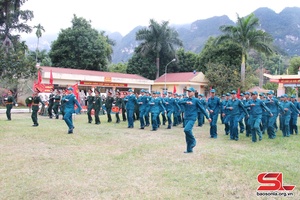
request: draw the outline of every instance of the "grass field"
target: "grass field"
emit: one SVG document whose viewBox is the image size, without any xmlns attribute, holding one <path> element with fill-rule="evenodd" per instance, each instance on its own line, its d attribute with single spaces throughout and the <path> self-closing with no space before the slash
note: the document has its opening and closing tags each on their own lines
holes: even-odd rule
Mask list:
<svg viewBox="0 0 300 200">
<path fill-rule="evenodd" d="M 257 174 L 264 172 L 283 172 L 283 185 L 296 185 L 293 196 L 287 199 L 300 199 L 299 189 L 300 185 L 300 135 L 293 135 L 288 138 L 282 137 L 282 133 L 278 131 L 276 140 L 269 140 L 265 134 L 262 141 L 254 143 L 242 133 L 239 141 L 232 141 L 224 134 L 223 125 L 218 124 L 219 139 L 209 139 L 209 127 L 208 122 L 202 127 L 194 127 L 194 134 L 197 140 L 197 144 L 192 155 L 182 153 L 186 148 L 183 130 L 180 125 L 169 130 L 164 126 L 155 132 L 151 132 L 149 127 L 144 130 L 139 130 L 139 122 L 135 121 L 135 129 L 127 129 L 127 123 L 123 122 L 119 124 L 107 123 L 106 116 L 101 116 L 102 125 L 88 124 L 86 114 L 76 115 L 74 134 L 67 134 L 67 127 L 63 120 L 48 119 L 44 116 L 39 116 L 39 127 L 31 127 L 32 123 L 29 113 L 12 115 L 12 121 L 7 121 L 4 113 L 0 117 L 0 199 L 147 199 L 241 199 L 257 199 L 257 189 L 260 185 L 257 180 Z M 287 197 L 260 197 L 258 199 L 286 199 Z"/>
</svg>

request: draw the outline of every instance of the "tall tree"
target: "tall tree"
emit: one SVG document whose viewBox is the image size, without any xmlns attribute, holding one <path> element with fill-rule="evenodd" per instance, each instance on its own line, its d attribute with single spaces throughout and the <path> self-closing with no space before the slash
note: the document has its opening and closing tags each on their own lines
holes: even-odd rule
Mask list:
<svg viewBox="0 0 300 200">
<path fill-rule="evenodd" d="M 42 35 L 42 31 L 45 32 L 45 31 L 44 27 L 40 24 L 37 24 L 39 25 L 32 27 L 36 29 L 37 42 L 36 53 L 36 62 L 38 62 L 37 57 L 38 59 L 39 45 L 39 40 Z"/>
<path fill-rule="evenodd" d="M 91 22 L 84 19 L 85 18 L 77 17 L 75 14 L 72 20 L 72 27 L 62 30 L 59 34 L 57 40 L 53 41 L 49 55 L 52 61 L 53 66 L 68 68 L 85 69 L 90 70 L 107 71 L 108 63 L 110 62 L 112 51 L 112 41 L 108 37 L 104 35 L 104 32 L 99 32 L 91 27 Z"/>
<path fill-rule="evenodd" d="M 245 66 L 247 54 L 251 48 L 252 49 L 267 54 L 271 54 L 273 51 L 271 47 L 271 42 L 273 42 L 273 39 L 270 34 L 267 33 L 262 30 L 258 30 L 259 22 L 258 18 L 256 18 L 254 14 L 250 14 L 249 16 L 240 18 L 241 17 L 237 16 L 237 22 L 235 26 L 231 25 L 225 25 L 220 27 L 220 29 L 224 34 L 218 37 L 216 44 L 219 44 L 225 41 L 231 40 L 238 44 L 242 49 L 241 56 L 242 54 L 241 63 L 241 78 L 242 86 L 246 85 L 245 84 Z"/>
<path fill-rule="evenodd" d="M 27 21 L 32 19 L 33 17 L 33 12 L 28 10 L 21 10 L 21 6 L 28 0 L 1 0 L 0 3 L 0 39 L 2 42 L 2 48 L 5 48 L 5 53 L 8 53 L 9 49 L 13 49 L 14 45 L 15 44 L 19 42 L 19 35 L 13 35 L 14 32 L 21 32 L 30 33 L 32 30 L 30 26 L 26 24 Z"/>
<path fill-rule="evenodd" d="M 34 61 L 29 57 L 26 54 L 27 47 L 24 42 L 20 42 L 18 33 L 30 33 L 32 30 L 30 26 L 25 23 L 33 18 L 33 12 L 28 10 L 21 10 L 21 6 L 27 1 L 25 0 L 0 0 L 0 41 L 3 45 L 0 45 L 0 85 L 3 87 L 16 88 L 18 84 L 21 80 L 33 77 L 36 73 L 36 69 Z"/>
<path fill-rule="evenodd" d="M 172 28 L 169 27 L 169 23 L 168 21 L 164 21 L 160 24 L 154 20 L 150 18 L 150 24 L 148 28 L 144 28 L 140 30 L 136 33 L 136 40 L 141 41 L 143 42 L 138 46 L 140 46 L 139 50 L 143 55 L 147 55 L 150 52 L 154 52 L 156 56 L 156 78 L 160 77 L 159 76 L 160 69 L 160 62 L 161 52 L 163 52 L 168 55 L 174 58 L 176 49 L 174 48 L 177 46 L 183 46 L 182 41 L 178 38 L 179 36 L 176 30 Z"/>
</svg>

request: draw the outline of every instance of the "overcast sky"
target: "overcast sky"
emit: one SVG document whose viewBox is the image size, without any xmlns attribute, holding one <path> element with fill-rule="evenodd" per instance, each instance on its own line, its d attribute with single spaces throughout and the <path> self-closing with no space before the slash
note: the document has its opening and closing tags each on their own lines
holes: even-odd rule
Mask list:
<svg viewBox="0 0 300 200">
<path fill-rule="evenodd" d="M 300 7 L 300 0 L 29 0 L 23 5 L 22 9 L 32 10 L 34 13 L 34 19 L 29 24 L 33 26 L 40 23 L 45 29 L 44 34 L 50 34 L 57 33 L 62 29 L 70 27 L 73 14 L 91 21 L 92 27 L 94 28 L 111 32 L 119 32 L 124 36 L 135 27 L 139 25 L 148 26 L 150 19 L 154 19 L 159 22 L 168 20 L 170 24 L 180 24 L 191 23 L 200 19 L 206 19 L 215 16 L 227 15 L 231 20 L 236 21 L 236 14 L 242 17 L 247 15 L 261 7 L 267 7 L 273 10 L 277 13 L 281 12 L 286 7 Z"/>
</svg>

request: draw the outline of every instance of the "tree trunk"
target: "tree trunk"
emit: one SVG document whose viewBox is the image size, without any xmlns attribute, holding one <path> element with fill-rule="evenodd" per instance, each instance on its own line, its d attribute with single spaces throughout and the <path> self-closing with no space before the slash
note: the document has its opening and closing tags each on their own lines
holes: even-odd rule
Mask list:
<svg viewBox="0 0 300 200">
<path fill-rule="evenodd" d="M 160 60 L 158 56 L 156 59 L 156 66 L 157 70 L 156 75 L 156 79 L 159 78 L 159 66 L 160 68 L 159 64 L 159 60 Z"/>
<path fill-rule="evenodd" d="M 243 52 L 242 56 L 241 71 L 241 82 L 243 89 L 245 86 L 245 56 L 246 56 Z"/>
</svg>

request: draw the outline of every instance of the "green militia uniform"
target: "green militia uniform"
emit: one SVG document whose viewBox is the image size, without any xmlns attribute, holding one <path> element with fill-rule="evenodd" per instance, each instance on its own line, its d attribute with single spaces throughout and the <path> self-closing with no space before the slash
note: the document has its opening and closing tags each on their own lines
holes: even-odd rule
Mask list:
<svg viewBox="0 0 300 200">
<path fill-rule="evenodd" d="M 55 95 L 51 93 L 49 96 L 48 112 L 49 118 L 52 118 L 52 110 L 53 108 Z"/>
<path fill-rule="evenodd" d="M 59 117 L 59 109 L 61 98 L 62 97 L 58 94 L 56 95 L 55 95 L 54 99 L 53 110 L 55 114 L 57 120 Z"/>
<path fill-rule="evenodd" d="M 102 98 L 99 96 L 95 96 L 94 100 L 93 107 L 95 111 L 95 124 L 100 124 L 101 122 L 99 116 L 100 110 L 102 106 Z"/>
<path fill-rule="evenodd" d="M 35 96 L 34 98 L 33 96 L 32 103 L 32 113 L 31 117 L 34 124 L 33 125 L 33 126 L 37 126 L 39 125 L 38 122 L 37 114 L 39 109 L 39 103 L 41 103 L 44 107 L 44 103 L 41 100 L 39 96 Z"/>
<path fill-rule="evenodd" d="M 107 112 L 108 122 L 111 122 L 112 121 L 111 114 L 112 105 L 114 101 L 114 98 L 110 96 L 107 96 L 105 103 L 106 110 Z"/>
<path fill-rule="evenodd" d="M 87 99 L 87 105 L 88 103 L 87 108 L 88 122 L 89 123 L 91 123 L 93 120 L 91 114 L 91 110 L 93 109 L 94 97 L 92 96 L 88 96 Z"/>
<path fill-rule="evenodd" d="M 115 106 L 116 106 L 120 109 L 118 110 L 122 109 L 123 101 L 123 99 L 119 97 L 116 97 L 114 104 L 115 102 Z M 120 121 L 119 112 L 116 112 L 116 123 L 120 123 Z"/>
<path fill-rule="evenodd" d="M 6 106 L 6 115 L 8 120 L 11 120 L 11 110 L 14 104 L 16 104 L 15 99 L 14 100 L 13 96 L 9 96 L 4 99 Z"/>
</svg>

